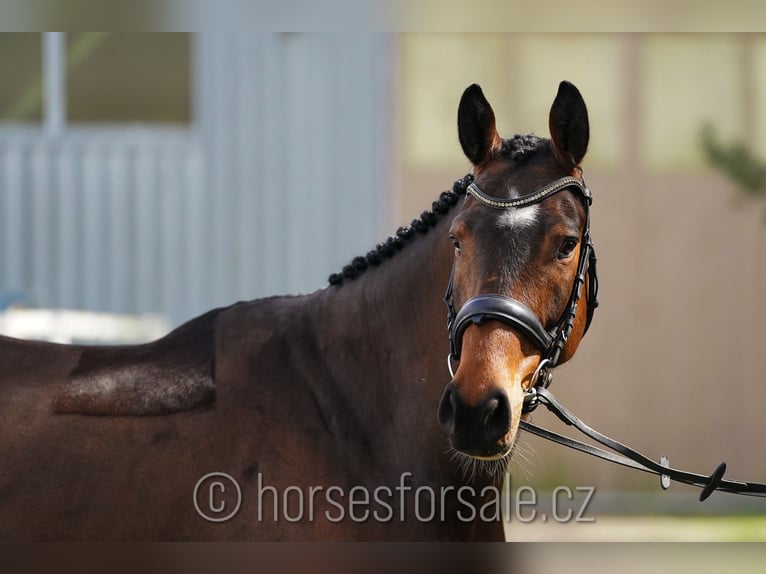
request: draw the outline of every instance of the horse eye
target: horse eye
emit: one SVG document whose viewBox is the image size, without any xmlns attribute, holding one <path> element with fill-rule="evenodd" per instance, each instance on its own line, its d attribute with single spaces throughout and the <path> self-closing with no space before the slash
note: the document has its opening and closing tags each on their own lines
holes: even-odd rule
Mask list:
<svg viewBox="0 0 766 574">
<path fill-rule="evenodd" d="M 578 242 L 577 239 L 571 238 L 565 239 L 560 248 L 558 254 L 558 259 L 563 259 L 571 256 Z"/>
<path fill-rule="evenodd" d="M 458 251 L 459 253 L 460 249 L 460 243 L 456 237 L 451 235 L 450 238 L 457 252 Z"/>
</svg>

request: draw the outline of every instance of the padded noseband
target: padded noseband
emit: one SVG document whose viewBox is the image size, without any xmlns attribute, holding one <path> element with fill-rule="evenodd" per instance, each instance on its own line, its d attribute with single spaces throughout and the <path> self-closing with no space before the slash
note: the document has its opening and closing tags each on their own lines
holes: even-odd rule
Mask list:
<svg viewBox="0 0 766 574">
<path fill-rule="evenodd" d="M 553 342 L 553 338 L 545 329 L 534 312 L 525 305 L 509 297 L 497 294 L 485 294 L 470 299 L 462 307 L 455 318 L 453 332 L 454 349 L 452 349 L 453 358 L 459 361 L 463 335 L 468 326 L 472 324 L 480 325 L 488 320 L 496 320 L 504 323 L 520 331 L 525 335 L 540 349 L 544 351 L 548 349 Z"/>
</svg>

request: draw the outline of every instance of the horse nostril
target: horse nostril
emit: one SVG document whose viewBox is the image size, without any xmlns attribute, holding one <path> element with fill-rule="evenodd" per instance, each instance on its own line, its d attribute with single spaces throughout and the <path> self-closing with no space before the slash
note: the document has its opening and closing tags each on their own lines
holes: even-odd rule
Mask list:
<svg viewBox="0 0 766 574">
<path fill-rule="evenodd" d="M 506 393 L 498 388 L 476 406 L 470 406 L 463 402 L 460 391 L 451 383 L 445 388 L 438 407 L 438 421 L 443 429 L 449 434 L 451 444 L 454 448 L 467 454 L 479 456 L 493 456 L 505 451 L 506 447 L 504 438 L 509 431 L 512 419 L 510 402 Z"/>
<path fill-rule="evenodd" d="M 495 443 L 504 437 L 509 431 L 511 424 L 511 411 L 510 402 L 506 393 L 501 390 L 497 390 L 485 403 L 482 415 L 485 440 L 490 443 Z"/>
<path fill-rule="evenodd" d="M 453 384 L 449 383 L 446 387 L 440 400 L 438 411 L 438 421 L 444 430 L 451 434 L 454 432 L 455 422 L 455 416 L 457 408 L 457 395 Z"/>
</svg>

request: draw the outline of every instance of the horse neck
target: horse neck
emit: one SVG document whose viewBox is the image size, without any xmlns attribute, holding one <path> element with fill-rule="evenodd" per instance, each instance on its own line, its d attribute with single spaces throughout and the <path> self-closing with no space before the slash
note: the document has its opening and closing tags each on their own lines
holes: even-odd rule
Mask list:
<svg viewBox="0 0 766 574">
<path fill-rule="evenodd" d="M 368 270 L 355 280 L 347 281 L 340 287 L 331 287 L 326 292 L 325 307 L 330 323 L 326 325 L 328 334 L 347 333 L 342 337 L 344 346 L 350 345 L 355 351 L 354 356 L 365 360 L 376 359 L 387 380 L 390 375 L 387 370 L 392 360 L 404 360 L 410 368 L 409 357 L 436 352 L 440 357 L 440 367 L 447 349 L 447 338 L 444 330 L 445 326 L 446 308 L 442 299 L 452 264 L 452 249 L 446 235 L 453 214 L 441 219 L 427 234 L 417 236 L 400 252 L 376 268 Z"/>
<path fill-rule="evenodd" d="M 456 210 L 452 210 L 425 234 L 416 236 L 398 253 L 378 267 L 370 269 L 356 279 L 318 293 L 321 303 L 312 307 L 317 315 L 310 324 L 317 325 L 316 336 L 333 389 L 333 393 L 356 412 L 356 418 L 378 441 L 384 441 L 387 429 L 394 429 L 400 452 L 402 437 L 411 436 L 419 449 L 427 449 L 426 443 L 439 443 L 432 452 L 442 455 L 444 448 L 444 437 L 436 422 L 438 400 L 449 377 L 445 363 L 448 346 L 446 331 L 446 309 L 442 299 L 452 264 L 453 251 L 447 233 Z"/>
</svg>

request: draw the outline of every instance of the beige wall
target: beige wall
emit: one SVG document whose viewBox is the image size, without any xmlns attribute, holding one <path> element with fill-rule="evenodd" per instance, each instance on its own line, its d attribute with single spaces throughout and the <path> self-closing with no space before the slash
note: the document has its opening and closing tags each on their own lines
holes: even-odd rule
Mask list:
<svg viewBox="0 0 766 574">
<path fill-rule="evenodd" d="M 766 42 L 763 36 L 725 35 L 501 35 L 401 36 L 402 183 L 398 201 L 400 221 L 407 221 L 469 168 L 460 151 L 454 123 L 461 91 L 473 81 L 482 84 L 497 113 L 503 135 L 530 130 L 546 135 L 547 112 L 560 79 L 570 79 L 581 89 L 590 110 L 592 140 L 584 171 L 595 198 L 592 225 L 599 257 L 601 303 L 592 328 L 573 362 L 559 369 L 553 389 L 584 421 L 653 457 L 668 455 L 673 466 L 708 473 L 723 459 L 729 464 L 728 477 L 766 482 L 763 438 L 766 434 L 766 301 L 766 222 L 763 203 L 738 203 L 734 189 L 724 178 L 706 167 L 696 139 L 702 122 L 712 123 L 725 138 L 742 138 L 763 153 L 766 149 L 766 97 Z M 574 484 L 613 488 L 659 489 L 656 479 L 528 438 L 517 478 L 535 484 Z M 560 428 L 551 417 L 538 410 L 534 422 Z"/>
</svg>

